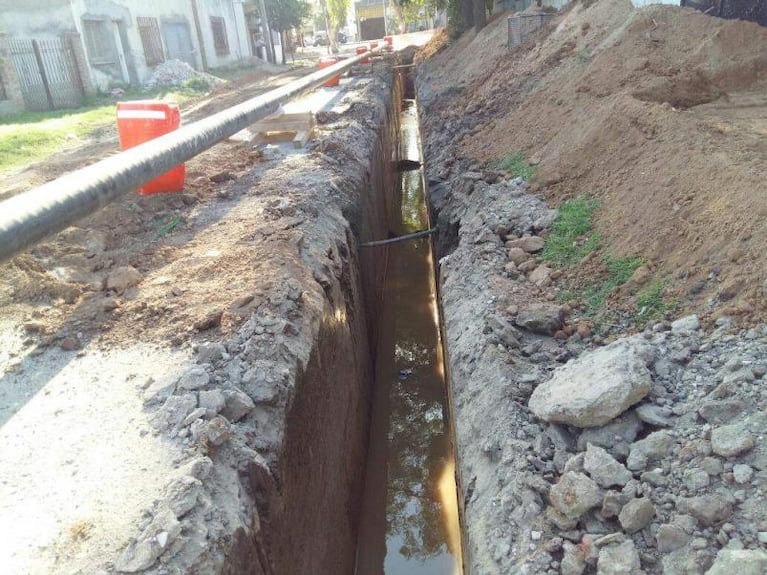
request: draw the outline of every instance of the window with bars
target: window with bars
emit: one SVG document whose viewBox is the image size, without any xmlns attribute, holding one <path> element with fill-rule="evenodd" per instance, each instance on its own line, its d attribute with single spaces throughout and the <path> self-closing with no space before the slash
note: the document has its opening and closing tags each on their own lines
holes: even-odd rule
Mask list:
<svg viewBox="0 0 767 575">
<path fill-rule="evenodd" d="M 148 66 L 154 66 L 158 64 L 163 63 L 165 59 L 160 31 L 157 19 L 152 17 L 137 17 L 137 24 L 144 52 L 146 64 Z"/>
<path fill-rule="evenodd" d="M 117 61 L 116 49 L 112 32 L 109 26 L 112 23 L 104 19 L 82 19 L 83 32 L 90 62 L 94 65 L 107 64 L 111 64 Z"/>
<path fill-rule="evenodd" d="M 230 53 L 227 39 L 225 22 L 224 18 L 211 16 L 210 18 L 215 50 L 216 54 L 220 56 L 227 55 Z"/>
</svg>

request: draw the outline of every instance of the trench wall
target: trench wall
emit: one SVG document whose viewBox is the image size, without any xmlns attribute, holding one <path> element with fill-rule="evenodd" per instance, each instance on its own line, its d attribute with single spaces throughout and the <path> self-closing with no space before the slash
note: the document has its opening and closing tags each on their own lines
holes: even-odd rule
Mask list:
<svg viewBox="0 0 767 575">
<path fill-rule="evenodd" d="M 299 361 L 289 399 L 286 403 L 283 442 L 268 467 L 258 460 L 249 462 L 243 474 L 244 483 L 256 504 L 253 526 L 236 531 L 223 572 L 265 574 L 320 573 L 353 573 L 360 501 L 362 493 L 372 397 L 373 371 L 383 279 L 387 263 L 380 253 L 357 249 L 358 243 L 387 237 L 389 215 L 395 208 L 392 191 L 395 180 L 391 159 L 396 145 L 400 83 L 389 74 L 372 104 L 364 104 L 351 112 L 363 122 L 336 131 L 319 142 L 318 153 L 334 170 L 329 184 L 338 191 L 336 205 L 327 207 L 341 211 L 332 217 L 338 224 L 328 237 L 309 240 L 301 248 L 303 286 L 310 290 L 314 317 L 307 361 Z M 329 261 L 317 257 L 321 252 Z"/>
</svg>

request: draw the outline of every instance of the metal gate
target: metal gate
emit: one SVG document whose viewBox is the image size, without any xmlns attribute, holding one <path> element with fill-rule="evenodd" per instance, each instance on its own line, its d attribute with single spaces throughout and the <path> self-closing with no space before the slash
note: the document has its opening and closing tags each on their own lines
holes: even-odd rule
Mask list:
<svg viewBox="0 0 767 575">
<path fill-rule="evenodd" d="M 193 68 L 197 68 L 194 53 L 194 48 L 188 24 L 181 22 L 171 22 L 162 22 L 163 35 L 167 49 L 168 59 L 177 59 L 185 62 Z"/>
<path fill-rule="evenodd" d="M 84 90 L 77 66 L 73 49 L 69 41 L 62 39 L 39 40 L 19 39 L 9 39 L 10 56 L 19 78 L 21 89 L 27 109 L 35 111 L 41 111 L 64 108 L 75 108 L 83 104 Z"/>
</svg>

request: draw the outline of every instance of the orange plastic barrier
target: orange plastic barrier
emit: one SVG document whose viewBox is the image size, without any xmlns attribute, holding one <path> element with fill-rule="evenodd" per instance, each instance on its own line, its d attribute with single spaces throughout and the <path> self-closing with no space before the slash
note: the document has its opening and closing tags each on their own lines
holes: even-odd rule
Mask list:
<svg viewBox="0 0 767 575">
<path fill-rule="evenodd" d="M 389 35 L 390 36 L 385 36 L 384 39 L 385 43 L 389 45 L 389 47 L 392 47 L 393 45 L 393 37 Z"/>
<path fill-rule="evenodd" d="M 318 63 L 320 69 L 326 68 L 332 66 L 338 62 L 338 58 L 329 56 L 327 57 L 320 58 Z M 339 85 L 340 79 L 340 74 L 333 77 L 329 80 L 322 85 L 328 87 L 334 87 Z"/>
<path fill-rule="evenodd" d="M 180 124 L 180 114 L 177 104 L 153 100 L 117 102 L 117 122 L 120 146 L 121 151 L 128 149 L 170 132 L 178 128 Z M 179 192 L 183 190 L 185 178 L 185 165 L 181 164 L 153 180 L 146 183 L 137 190 L 140 194 L 145 195 L 168 192 Z"/>
<path fill-rule="evenodd" d="M 373 50 L 378 47 L 378 42 L 376 41 L 371 41 L 370 44 L 370 49 Z"/>
<path fill-rule="evenodd" d="M 359 46 L 355 48 L 356 55 L 357 54 L 358 55 L 366 53 L 368 51 L 367 47 L 363 46 Z M 361 64 L 368 64 L 371 62 L 369 57 L 362 60 L 361 59 Z"/>
</svg>

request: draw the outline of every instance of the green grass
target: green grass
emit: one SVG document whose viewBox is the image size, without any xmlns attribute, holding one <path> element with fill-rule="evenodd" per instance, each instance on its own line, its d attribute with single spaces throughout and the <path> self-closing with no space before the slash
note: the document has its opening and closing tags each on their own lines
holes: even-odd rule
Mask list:
<svg viewBox="0 0 767 575">
<path fill-rule="evenodd" d="M 96 135 L 103 130 L 116 126 L 116 100 L 106 96 L 92 98 L 82 108 L 41 112 L 24 112 L 10 116 L 0 117 L 0 173 L 38 161 L 80 141 Z M 164 98 L 180 104 L 200 95 L 201 85 L 195 84 L 170 93 L 165 93 L 159 90 L 151 92 L 126 92 L 119 100 L 152 99 Z"/>
<path fill-rule="evenodd" d="M 536 172 L 535 168 L 526 161 L 522 152 L 517 152 L 499 160 L 498 165 L 500 168 L 508 172 L 514 177 L 521 177 L 528 181 L 534 179 Z"/>
<path fill-rule="evenodd" d="M 593 231 L 593 214 L 599 205 L 598 201 L 588 199 L 584 197 L 579 197 L 563 203 L 559 208 L 557 217 L 553 224 L 551 232 L 546 240 L 542 255 L 545 260 L 561 267 L 570 267 L 579 261 L 589 253 L 598 249 L 602 240 L 599 234 Z"/>
<path fill-rule="evenodd" d="M 636 303 L 636 318 L 638 325 L 642 326 L 649 322 L 661 319 L 668 313 L 673 313 L 678 307 L 677 302 L 671 300 L 667 300 L 664 296 L 664 285 L 659 281 L 654 281 L 637 294 Z"/>
</svg>

